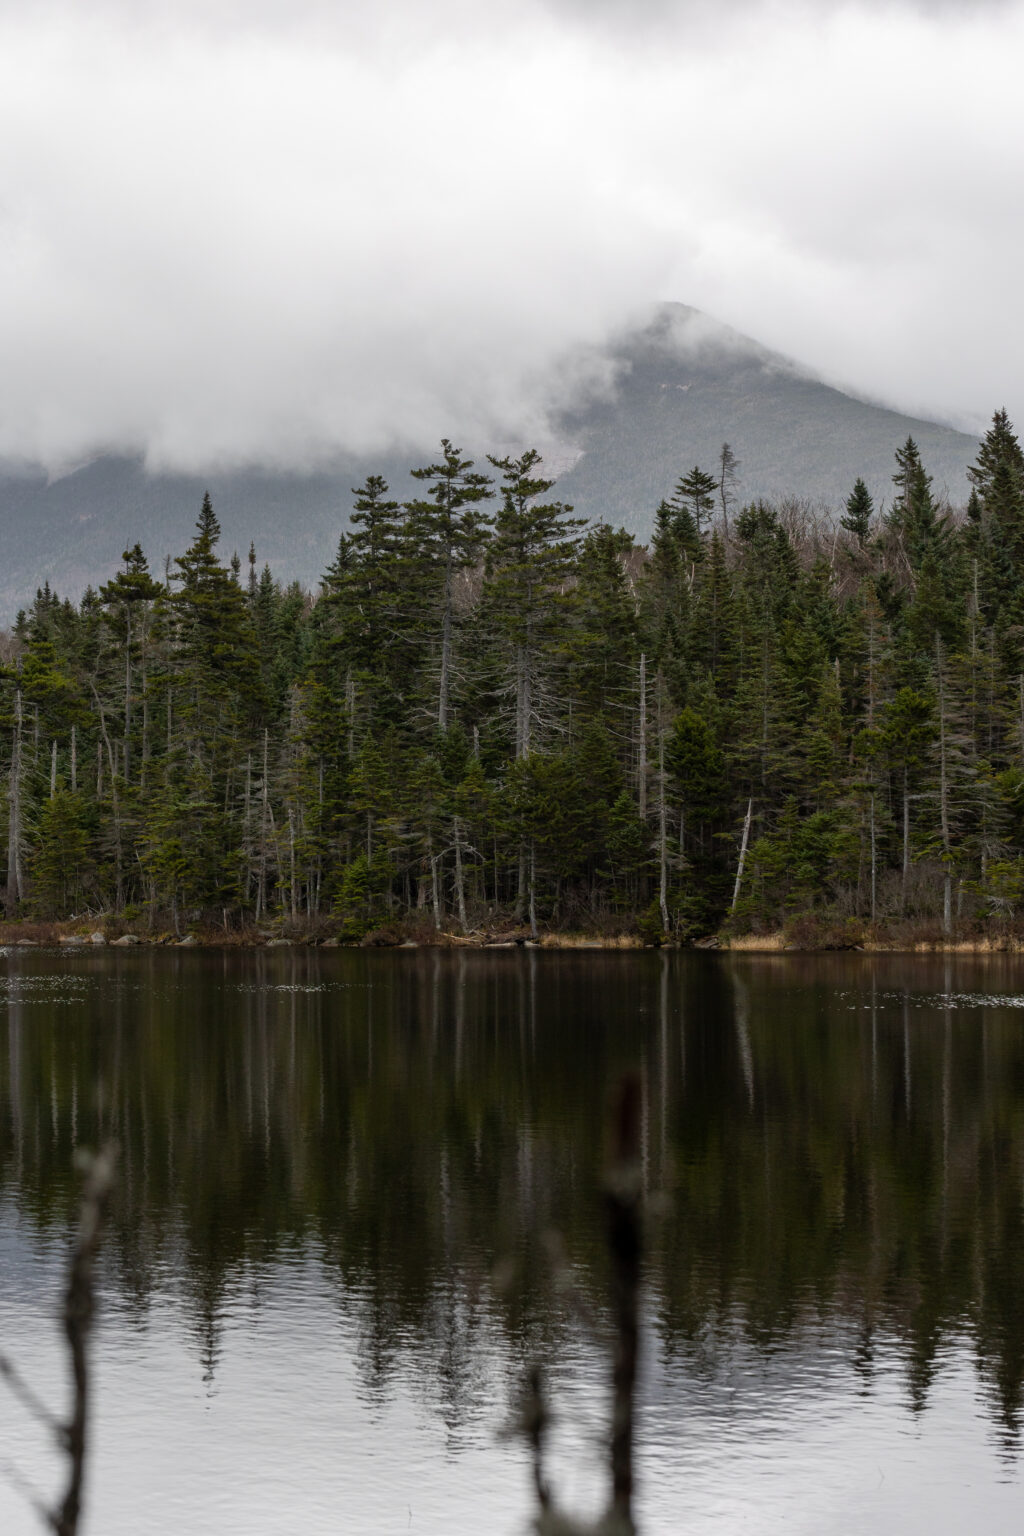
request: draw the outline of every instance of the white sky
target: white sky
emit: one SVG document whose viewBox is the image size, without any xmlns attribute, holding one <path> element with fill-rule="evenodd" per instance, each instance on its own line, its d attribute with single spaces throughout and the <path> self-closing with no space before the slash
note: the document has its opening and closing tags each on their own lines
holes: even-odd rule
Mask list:
<svg viewBox="0 0 1024 1536">
<path fill-rule="evenodd" d="M 0 454 L 61 468 L 103 448 L 142 449 L 153 465 L 197 468 L 235 462 L 306 466 L 346 449 L 544 434 L 544 411 L 572 389 L 601 381 L 591 350 L 657 298 L 689 302 L 871 397 L 971 426 L 1003 403 L 1024 427 L 1024 281 L 1023 2 L 790 4 L 787 0 L 520 0 L 503 8 L 476 0 L 70 0 L 0 1 Z"/>
</svg>

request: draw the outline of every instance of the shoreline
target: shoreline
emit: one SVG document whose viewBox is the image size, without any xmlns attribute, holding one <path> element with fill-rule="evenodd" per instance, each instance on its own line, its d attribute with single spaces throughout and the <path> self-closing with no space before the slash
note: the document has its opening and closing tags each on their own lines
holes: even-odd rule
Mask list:
<svg viewBox="0 0 1024 1536">
<path fill-rule="evenodd" d="M 25 920 L 0 924 L 0 947 L 72 949 L 118 948 L 267 949 L 442 949 L 634 952 L 645 950 L 695 951 L 728 954 L 822 954 L 826 953 L 903 954 L 1024 955 L 1024 933 L 1007 931 L 946 938 L 935 933 L 858 935 L 857 939 L 825 930 L 793 934 L 781 930 L 760 934 L 706 936 L 691 942 L 672 940 L 658 942 L 634 933 L 604 935 L 582 932 L 547 932 L 533 939 L 519 931 L 498 930 L 460 934 L 442 930 L 410 934 L 373 932 L 360 939 L 345 939 L 325 928 L 309 931 L 272 931 L 250 928 L 222 931 L 212 927 L 197 927 L 179 936 L 170 930 L 141 931 L 117 921 L 98 917 L 85 924 Z"/>
</svg>

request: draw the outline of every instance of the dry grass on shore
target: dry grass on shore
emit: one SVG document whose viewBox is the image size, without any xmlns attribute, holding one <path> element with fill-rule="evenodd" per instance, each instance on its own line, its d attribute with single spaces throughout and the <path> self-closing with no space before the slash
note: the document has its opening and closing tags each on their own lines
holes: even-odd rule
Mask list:
<svg viewBox="0 0 1024 1536">
<path fill-rule="evenodd" d="M 172 929 L 125 922 L 110 915 L 68 922 L 30 920 L 0 923 L 0 946 L 56 947 L 67 942 L 85 943 L 96 933 L 109 945 L 129 933 L 141 948 L 186 945 L 206 948 L 321 947 L 491 949 L 538 948 L 579 952 L 591 950 L 632 952 L 653 946 L 650 938 L 634 931 L 542 931 L 534 941 L 524 926 L 487 928 L 464 933 L 435 929 L 432 922 L 394 923 L 353 938 L 342 937 L 335 922 L 323 921 L 312 927 L 225 927 L 212 923 L 198 923 L 176 934 Z M 934 919 L 911 919 L 873 926 L 858 920 L 837 920 L 816 914 L 800 914 L 779 929 L 750 933 L 723 933 L 696 940 L 695 948 L 740 954 L 814 953 L 844 951 L 885 954 L 1024 954 L 1024 922 L 983 926 L 975 920 L 948 939 Z M 690 947 L 670 942 L 666 948 Z"/>
</svg>

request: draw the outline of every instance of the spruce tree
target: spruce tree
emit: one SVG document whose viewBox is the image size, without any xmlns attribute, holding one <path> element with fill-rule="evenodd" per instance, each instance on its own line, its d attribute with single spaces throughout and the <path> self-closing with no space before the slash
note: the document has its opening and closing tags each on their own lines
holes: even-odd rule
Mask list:
<svg viewBox="0 0 1024 1536">
<path fill-rule="evenodd" d="M 514 756 L 520 760 L 532 751 L 539 726 L 542 730 L 562 722 L 551 717 L 555 700 L 543 696 L 550 685 L 555 654 L 563 641 L 571 603 L 565 586 L 577 552 L 583 520 L 571 516 L 572 508 L 561 502 L 543 500 L 555 483 L 539 474 L 542 460 L 535 449 L 516 457 L 489 460 L 502 475 L 501 506 L 495 518 L 486 560 L 484 596 L 502 653 L 502 668 L 514 689 L 515 709 Z"/>
<path fill-rule="evenodd" d="M 968 478 L 984 503 L 991 492 L 997 469 L 1005 465 L 1016 479 L 1024 482 L 1024 453 L 1004 407 L 994 412 L 991 425 L 981 443 L 975 463 L 967 469 Z"/>
<path fill-rule="evenodd" d="M 489 520 L 478 505 L 492 496 L 490 477 L 474 470 L 473 461 L 463 457 L 447 438 L 442 440 L 442 459 L 412 471 L 413 478 L 429 484 L 428 496 L 407 502 L 406 546 L 421 571 L 419 599 L 426 639 L 435 647 L 437 676 L 434 715 L 438 728 L 445 731 L 450 723 L 455 619 L 455 586 L 457 577 L 478 560 L 486 543 Z"/>
<path fill-rule="evenodd" d="M 669 503 L 674 512 L 689 514 L 693 521 L 699 539 L 703 530 L 703 524 L 710 520 L 720 487 L 716 477 L 704 471 L 697 465 L 678 481 Z"/>
<path fill-rule="evenodd" d="M 845 503 L 846 514 L 841 520 L 841 526 L 855 537 L 860 548 L 864 549 L 870 534 L 870 526 L 874 508 L 873 500 L 863 479 L 858 477 L 855 482 L 853 490 Z"/>
<path fill-rule="evenodd" d="M 940 516 L 931 493 L 932 479 L 925 471 L 916 442 L 909 436 L 902 447 L 896 451 L 897 470 L 893 477 L 896 494 L 888 519 L 889 528 L 899 541 L 911 571 L 916 574 L 928 552 L 941 558 L 948 534 L 947 520 Z"/>
<path fill-rule="evenodd" d="M 162 590 L 161 585 L 151 575 L 145 554 L 137 541 L 132 547 L 123 551 L 124 570 L 99 588 L 99 596 L 107 610 L 109 622 L 117 639 L 123 646 L 124 691 L 123 742 L 123 774 L 126 784 L 130 784 L 132 777 L 132 725 L 134 696 L 133 679 L 135 657 L 138 652 L 142 674 L 141 688 L 144 694 L 146 685 L 146 643 L 151 611 Z"/>
<path fill-rule="evenodd" d="M 411 569 L 405 541 L 405 509 L 389 496 L 389 485 L 380 475 L 371 475 L 353 493 L 355 499 L 350 519 L 346 570 L 333 595 L 340 605 L 341 630 L 348 664 L 355 671 L 360 689 L 370 698 L 373 715 L 391 719 L 395 712 L 395 703 L 408 687 L 407 673 L 416 663 L 408 632 Z"/>
<path fill-rule="evenodd" d="M 1024 564 L 1024 454 L 1005 410 L 997 410 L 980 446 L 977 459 L 967 472 L 972 485 L 971 527 L 976 530 L 971 551 L 979 561 L 983 612 L 988 622 L 999 625 L 1006 659 L 1011 669 L 1019 668 L 1024 650 L 1013 633 L 1024 621 L 1024 598 L 1019 575 Z"/>
</svg>

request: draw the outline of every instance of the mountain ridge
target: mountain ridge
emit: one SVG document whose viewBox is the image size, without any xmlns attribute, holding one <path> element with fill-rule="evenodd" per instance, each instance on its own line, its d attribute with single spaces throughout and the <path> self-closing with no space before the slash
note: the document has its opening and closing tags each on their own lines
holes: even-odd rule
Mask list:
<svg viewBox="0 0 1024 1536">
<path fill-rule="evenodd" d="M 936 487 L 956 505 L 968 496 L 967 467 L 977 452 L 977 439 L 949 427 L 866 402 L 822 381 L 801 365 L 686 305 L 658 305 L 648 320 L 608 342 L 605 352 L 613 384 L 606 393 L 558 417 L 547 461 L 558 474 L 556 494 L 589 520 L 621 524 L 641 540 L 649 536 L 657 504 L 695 463 L 712 470 L 723 442 L 729 442 L 739 460 L 739 500 L 799 498 L 839 506 L 859 475 L 866 480 L 878 507 L 889 494 L 895 449 L 913 434 Z M 417 488 L 409 473 L 417 455 L 392 453 L 350 456 L 311 474 L 248 470 L 149 474 L 139 456 L 105 455 L 56 480 L 14 465 L 0 466 L 0 535 L 4 556 L 0 585 L 0 617 L 9 620 L 43 583 L 76 600 L 87 586 L 109 579 L 127 545 L 141 542 L 156 573 L 189 543 L 203 493 L 209 489 L 222 526 L 224 552 L 245 555 L 251 540 L 278 577 L 313 587 L 333 556 L 351 505 L 351 490 L 370 473 L 382 473 L 402 500 Z M 487 449 L 472 443 L 466 450 L 481 461 Z"/>
<path fill-rule="evenodd" d="M 913 435 L 937 490 L 955 505 L 966 500 L 969 488 L 965 471 L 977 452 L 977 439 L 956 429 L 867 402 L 823 381 L 797 363 L 683 305 L 660 306 L 649 324 L 618 343 L 626 362 L 614 400 L 594 403 L 575 428 L 581 457 L 559 481 L 559 492 L 588 517 L 599 504 L 602 516 L 640 535 L 649 528 L 653 510 L 681 474 L 696 464 L 712 470 L 723 442 L 729 442 L 740 462 L 739 499 L 775 501 L 791 497 L 840 506 L 859 475 L 866 480 L 878 507 L 889 496 L 895 449 Z M 643 507 L 643 522 L 638 524 L 635 508 Z"/>
</svg>

